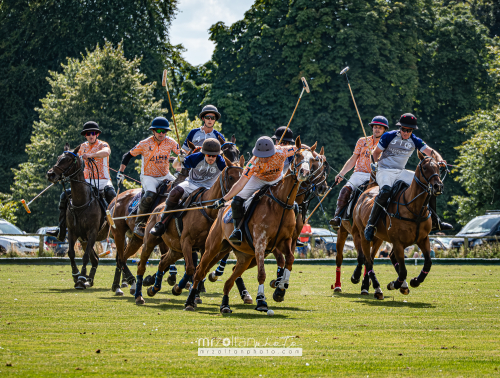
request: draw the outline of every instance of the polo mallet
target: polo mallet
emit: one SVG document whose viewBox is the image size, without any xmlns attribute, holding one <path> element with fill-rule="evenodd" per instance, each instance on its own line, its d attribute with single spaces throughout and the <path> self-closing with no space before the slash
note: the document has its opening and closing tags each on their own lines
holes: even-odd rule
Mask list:
<svg viewBox="0 0 500 378">
<path fill-rule="evenodd" d="M 109 238 L 111 230 L 111 226 L 112 227 L 116 229 L 116 227 L 114 223 L 109 221 L 111 218 L 111 221 L 114 216 L 115 210 L 116 212 L 117 203 L 119 196 L 121 188 L 119 184 L 117 196 L 115 198 L 115 204 L 113 208 L 113 214 L 111 215 L 109 210 L 106 210 L 106 216 L 110 225 L 107 236 L 106 241 L 105 252 L 98 256 L 100 257 L 104 256 L 110 253 L 112 251 L 107 251 L 107 247 L 109 246 Z"/>
<path fill-rule="evenodd" d="M 31 212 L 29 208 L 29 205 L 32 203 L 46 191 L 54 185 L 54 183 L 53 183 L 51 184 L 43 190 L 37 195 L 28 203 L 26 203 L 24 199 L 21 199 L 21 203 L 29 215 Z"/>
<path fill-rule="evenodd" d="M 303 77 L 301 77 L 301 79 L 303 87 L 300 95 L 294 110 L 290 119 L 287 125 L 285 130 L 282 135 L 278 143 L 278 145 L 280 144 L 285 134 L 288 129 L 291 122 L 298 106 L 300 102 L 302 96 L 304 92 L 304 90 L 308 93 L 310 93 L 310 90 L 307 82 L 305 78 Z"/>
<path fill-rule="evenodd" d="M 162 87 L 163 85 L 166 89 L 172 114 L 173 121 L 179 146 L 180 147 L 181 145 L 177 127 L 176 124 L 175 116 L 170 96 L 168 87 L 167 74 L 167 70 L 166 68 L 163 72 L 162 83 Z"/>
</svg>

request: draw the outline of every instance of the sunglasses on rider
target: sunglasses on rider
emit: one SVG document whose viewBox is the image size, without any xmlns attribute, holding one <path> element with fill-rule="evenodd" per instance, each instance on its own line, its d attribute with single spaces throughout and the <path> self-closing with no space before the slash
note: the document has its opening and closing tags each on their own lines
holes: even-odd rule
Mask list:
<svg viewBox="0 0 500 378">
<path fill-rule="evenodd" d="M 167 133 L 167 130 L 163 129 L 155 129 L 155 132 L 159 134 L 162 133 Z"/>
<path fill-rule="evenodd" d="M 216 118 L 215 116 L 211 116 L 208 115 L 204 116 L 204 119 L 211 120 L 215 120 Z"/>
<path fill-rule="evenodd" d="M 88 132 L 87 131 L 85 135 L 88 136 L 93 136 L 98 135 L 98 132 L 92 131 Z"/>
<path fill-rule="evenodd" d="M 206 154 L 204 155 L 208 158 L 216 158 L 216 155 L 212 155 Z"/>
<path fill-rule="evenodd" d="M 413 130 L 411 129 L 404 128 L 400 128 L 400 131 L 406 133 L 412 133 Z"/>
</svg>

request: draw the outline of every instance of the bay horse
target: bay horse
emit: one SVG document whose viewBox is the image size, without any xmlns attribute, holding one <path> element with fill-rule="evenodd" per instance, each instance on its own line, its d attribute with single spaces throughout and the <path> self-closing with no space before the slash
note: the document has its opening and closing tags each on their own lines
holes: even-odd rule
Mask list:
<svg viewBox="0 0 500 378">
<path fill-rule="evenodd" d="M 81 146 L 77 146 L 73 151 L 67 150 L 60 155 L 56 163 L 47 173 L 47 179 L 54 184 L 60 181 L 64 183 L 69 182 L 71 189 L 71 198 L 68 202 L 66 213 L 66 218 L 69 248 L 68 253 L 72 269 L 72 276 L 75 283 L 75 289 L 85 289 L 89 286 L 93 286 L 94 280 L 98 265 L 99 259 L 94 248 L 95 242 L 105 240 L 110 225 L 105 221 L 105 211 L 99 202 L 99 193 L 97 189 L 85 181 L 84 173 L 85 161 L 77 154 Z M 79 239 L 85 252 L 83 257 L 84 265 L 80 273 L 75 261 L 75 243 Z M 90 259 L 92 267 L 88 278 L 86 274 L 86 263 Z"/>
<path fill-rule="evenodd" d="M 295 152 L 291 170 L 281 181 L 268 189 L 267 194 L 260 199 L 248 224 L 252 236 L 255 249 L 250 245 L 246 236 L 240 246 L 234 245 L 228 239 L 234 228 L 232 223 L 225 223 L 223 219 L 228 211 L 229 203 L 219 212 L 216 220 L 211 229 L 205 244 L 205 252 L 197 269 L 194 277 L 193 284 L 185 305 L 185 311 L 195 311 L 195 298 L 199 293 L 198 284 L 207 274 L 211 264 L 219 256 L 223 256 L 227 250 L 232 248 L 237 258 L 237 263 L 224 286 L 222 303 L 220 307 L 220 313 L 231 313 L 228 295 L 236 279 L 250 266 L 251 262 L 255 257 L 258 269 L 258 280 L 259 284 L 256 311 L 268 311 L 268 307 L 265 301 L 264 284 L 266 276 L 264 264 L 264 258 L 269 246 L 269 253 L 278 245 L 282 246 L 286 261 L 284 275 L 279 285 L 289 284 L 291 266 L 293 262 L 292 239 L 296 224 L 293 206 L 300 184 L 310 176 L 310 161 L 314 159 L 312 153 L 315 149 L 316 143 L 309 151 L 301 148 L 300 137 L 297 137 L 295 144 L 297 151 Z"/>
<path fill-rule="evenodd" d="M 435 196 L 441 195 L 444 187 L 440 177 L 440 169 L 434 155 L 430 157 L 426 157 L 418 150 L 419 162 L 411 185 L 406 189 L 401 190 L 393 196 L 387 210 L 391 216 L 383 215 L 376 224 L 377 228 L 375 236 L 376 240 L 382 240 L 394 244 L 390 256 L 391 260 L 399 277 L 387 285 L 388 290 L 399 289 L 401 293 L 405 295 L 409 294 L 409 288 L 406 282 L 407 274 L 405 263 L 404 248 L 416 243 L 422 251 L 425 259 L 424 266 L 419 276 L 412 279 L 409 284 L 415 288 L 423 282 L 431 269 L 430 246 L 429 236 L 432 226 L 428 205 L 431 194 Z M 370 243 L 364 237 L 364 231 L 370 215 L 371 209 L 374 205 L 374 199 L 378 192 L 378 186 L 364 192 L 358 201 L 353 215 L 354 223 L 352 232 L 355 242 L 360 244 L 364 254 L 367 272 L 365 280 L 371 279 L 375 290 L 375 299 L 384 299 L 380 285 L 373 270 L 373 261 L 376 251 L 370 249 Z M 388 229 L 384 224 L 383 219 L 387 225 L 393 224 Z"/>
<path fill-rule="evenodd" d="M 136 280 L 134 276 L 130 271 L 126 264 L 127 260 L 136 253 L 143 244 L 144 240 L 136 236 L 133 232 L 135 225 L 135 218 L 115 220 L 116 229 L 112 227 L 113 237 L 116 243 L 116 247 L 117 253 L 116 257 L 117 263 L 112 289 L 116 295 L 124 295 L 120 288 L 120 274 L 122 273 L 128 284 L 130 284 L 130 294 L 135 296 L 136 288 Z M 123 217 L 129 215 L 129 207 L 135 196 L 142 190 L 142 188 L 128 190 L 120 194 L 109 205 L 108 210 L 116 217 Z M 240 154 L 235 144 L 236 140 L 235 136 L 233 135 L 230 142 L 225 143 L 219 136 L 222 153 L 230 159 L 238 159 Z M 188 174 L 187 170 L 183 169 L 179 173 L 175 181 L 170 183 L 165 193 L 167 193 L 176 186 L 187 178 Z M 190 150 L 187 156 L 200 151 L 202 147 L 197 147 L 188 139 L 187 143 Z M 162 256 L 167 252 L 168 248 L 160 238 L 158 245 Z M 164 204 L 166 200 L 167 196 L 161 196 L 158 205 Z M 129 243 L 126 242 L 126 236 L 129 236 Z M 116 203 L 116 211 L 113 210 Z"/>
<path fill-rule="evenodd" d="M 146 268 L 146 263 L 155 246 L 162 241 L 168 248 L 168 252 L 162 256 L 155 279 L 154 285 L 148 288 L 147 293 L 151 297 L 161 290 L 163 276 L 166 269 L 172 264 L 183 257 L 186 264 L 186 280 L 194 274 L 195 268 L 192 257 L 193 249 L 199 249 L 203 256 L 207 236 L 214 219 L 217 215 L 218 210 L 209 209 L 205 210 L 188 211 L 182 219 L 185 226 L 182 231 L 180 236 L 174 219 L 170 219 L 165 232 L 160 238 L 150 234 L 150 230 L 160 219 L 162 215 L 155 215 L 151 216 L 146 226 L 143 249 L 137 271 L 137 290 L 135 294 L 136 304 L 144 304 L 145 302 L 141 292 L 143 276 Z M 241 177 L 245 161 L 241 155 L 239 163 L 233 163 L 224 155 L 226 166 L 210 189 L 203 192 L 198 200 L 204 203 L 212 202 L 224 196 Z M 172 289 L 173 295 L 181 295 L 182 289 L 176 284 Z M 156 207 L 155 212 L 163 211 L 164 205 Z"/>
</svg>

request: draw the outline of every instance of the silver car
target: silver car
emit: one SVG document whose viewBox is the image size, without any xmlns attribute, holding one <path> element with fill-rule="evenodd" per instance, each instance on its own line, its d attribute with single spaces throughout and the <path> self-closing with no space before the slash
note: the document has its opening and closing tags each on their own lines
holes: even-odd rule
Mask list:
<svg viewBox="0 0 500 378">
<path fill-rule="evenodd" d="M 26 236 L 24 232 L 14 225 L 3 219 L 0 219 L 0 245 L 6 252 L 13 251 L 18 253 L 29 254 L 34 254 L 38 251 L 39 247 L 39 238 L 31 236 Z M 4 236 L 4 234 L 13 234 L 16 236 Z M 45 247 L 46 251 L 48 249 Z"/>
</svg>

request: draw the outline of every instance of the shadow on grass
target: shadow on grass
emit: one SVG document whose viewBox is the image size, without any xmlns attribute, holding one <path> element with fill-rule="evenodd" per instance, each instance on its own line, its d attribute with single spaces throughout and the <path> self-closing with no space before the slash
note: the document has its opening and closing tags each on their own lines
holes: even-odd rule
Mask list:
<svg viewBox="0 0 500 378">
<path fill-rule="evenodd" d="M 379 307 L 407 308 L 435 308 L 435 306 L 429 303 L 421 302 L 405 302 L 399 301 L 387 300 L 387 296 L 385 300 L 378 300 L 374 299 L 369 301 L 355 301 L 355 302 L 370 306 Z"/>
<path fill-rule="evenodd" d="M 113 292 L 109 289 L 103 288 L 89 288 L 81 290 L 80 290 L 73 288 L 62 289 L 54 288 L 48 288 L 47 291 L 42 291 L 40 292 L 58 293 L 62 294 L 63 293 L 88 293 L 103 292 L 107 292 L 111 293 Z"/>
</svg>

